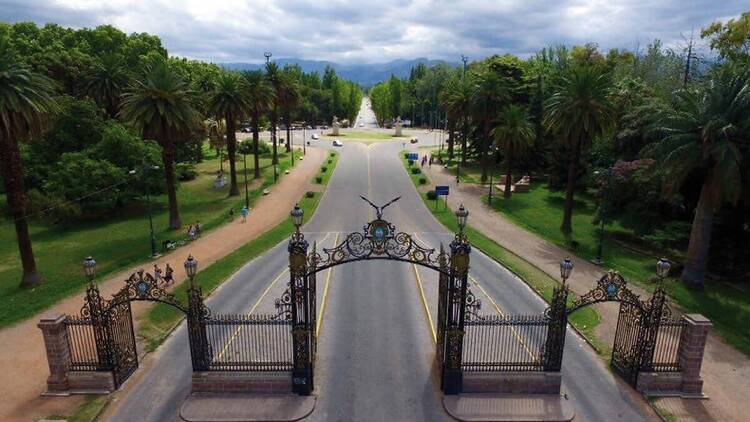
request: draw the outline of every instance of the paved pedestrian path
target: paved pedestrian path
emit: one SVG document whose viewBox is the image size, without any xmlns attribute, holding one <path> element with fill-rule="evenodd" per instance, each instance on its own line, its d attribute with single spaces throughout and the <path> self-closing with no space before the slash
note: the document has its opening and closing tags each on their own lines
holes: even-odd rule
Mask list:
<svg viewBox="0 0 750 422">
<path fill-rule="evenodd" d="M 310 148 L 305 157 L 288 175 L 283 175 L 278 183 L 270 188 L 270 194 L 259 199 L 249 214 L 247 223 L 241 223 L 239 218 L 160 258 L 129 268 L 98 282 L 103 297 L 108 297 L 119 290 L 127 277 L 140 268 L 151 269 L 155 263 L 164 268 L 167 262 L 175 269 L 175 287 L 186 279 L 183 264 L 190 253 L 199 260 L 199 270 L 208 266 L 277 225 L 289 216 L 289 212 L 307 190 L 320 190 L 311 181 L 326 157 L 326 151 L 318 148 Z M 0 414 L 0 421 L 29 421 L 55 414 L 67 414 L 83 401 L 82 397 L 55 398 L 39 397 L 44 391 L 49 373 L 41 334 L 36 324 L 43 315 L 58 314 L 78 314 L 83 303 L 82 292 L 63 300 L 46 311 L 34 316 L 23 322 L 0 331 Z M 133 308 L 134 320 L 151 305 L 137 304 Z"/>
<path fill-rule="evenodd" d="M 469 224 L 502 246 L 510 250 L 555 279 L 559 280 L 559 261 L 569 256 L 574 260 L 575 268 L 568 282 L 572 291 L 580 295 L 590 290 L 606 270 L 559 247 L 516 225 L 499 213 L 491 209 L 481 199 L 487 192 L 487 187 L 475 184 L 456 183 L 455 175 L 449 173 L 442 165 L 435 164 L 422 168 L 433 185 L 450 185 L 449 206 L 455 209 L 461 203 L 470 211 Z M 666 398 L 657 400 L 657 406 L 666 409 L 680 420 L 693 421 L 738 421 L 745 420 L 750 413 L 750 358 L 729 345 L 714 332 L 709 337 L 703 366 L 704 391 L 710 400 L 683 400 L 679 398 Z M 618 303 L 605 303 L 594 306 L 603 319 L 594 334 L 605 344 L 612 345 L 617 322 Z M 647 299 L 650 294 L 635 284 L 629 284 L 632 291 Z M 421 187 L 426 191 L 430 187 Z"/>
</svg>

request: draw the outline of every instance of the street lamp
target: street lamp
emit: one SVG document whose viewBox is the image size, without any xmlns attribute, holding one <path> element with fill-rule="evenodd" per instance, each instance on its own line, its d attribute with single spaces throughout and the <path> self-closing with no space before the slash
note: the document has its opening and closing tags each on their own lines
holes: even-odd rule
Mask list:
<svg viewBox="0 0 750 422">
<path fill-rule="evenodd" d="M 303 155 L 306 155 L 306 126 L 307 122 L 303 122 L 302 126 L 303 132 Z"/>
<path fill-rule="evenodd" d="M 150 198 L 147 176 L 147 172 L 150 170 L 158 170 L 160 166 L 146 164 L 146 160 L 144 158 L 142 165 L 142 181 L 144 186 L 144 190 L 147 202 L 147 211 L 149 223 L 150 235 L 151 257 L 155 258 L 158 256 L 156 244 L 156 239 L 154 229 L 152 211 L 152 206 Z M 136 170 L 132 170 L 128 173 L 135 176 Z"/>
<path fill-rule="evenodd" d="M 84 273 L 87 278 L 89 282 L 93 282 L 96 274 L 96 262 L 91 256 L 87 256 L 83 262 Z"/>
<path fill-rule="evenodd" d="M 240 151 L 243 156 L 244 181 L 245 187 L 245 207 L 249 210 L 250 206 L 249 205 L 249 197 L 248 188 L 247 171 L 246 158 L 248 153 L 250 153 L 248 145 L 246 142 L 242 142 L 241 146 Z"/>
<path fill-rule="evenodd" d="M 603 171 L 604 172 L 596 171 L 593 173 L 597 176 L 603 175 L 606 179 L 606 185 L 601 193 L 600 204 L 600 226 L 599 241 L 597 255 L 593 262 L 597 265 L 601 265 L 604 263 L 603 258 L 603 243 L 604 231 L 606 216 L 606 202 L 605 197 L 608 193 L 612 174 L 612 170 L 608 168 Z"/>
<path fill-rule="evenodd" d="M 187 275 L 190 281 L 191 287 L 197 271 L 198 265 L 198 261 L 190 254 L 187 259 L 184 263 L 184 267 Z"/>
<path fill-rule="evenodd" d="M 668 276 L 671 268 L 671 265 L 667 259 L 662 257 L 657 261 L 656 265 L 656 269 L 657 275 L 661 282 Z"/>
<path fill-rule="evenodd" d="M 294 204 L 296 205 L 290 213 L 291 218 L 294 225 L 297 233 L 299 233 L 300 226 L 301 226 L 304 214 L 304 211 L 300 208 L 298 204 Z"/>
<path fill-rule="evenodd" d="M 466 225 L 469 213 L 464 207 L 462 203 L 459 208 L 455 213 L 456 216 L 458 221 L 459 231 L 462 234 Z"/>
<path fill-rule="evenodd" d="M 264 52 L 264 56 L 266 59 L 266 64 L 268 64 L 270 60 L 271 56 L 272 58 L 272 53 L 270 52 Z"/>
<path fill-rule="evenodd" d="M 560 262 L 560 271 L 561 277 L 563 281 L 563 284 L 565 284 L 571 273 L 574 267 L 574 265 L 571 259 L 570 258 L 566 258 Z"/>
</svg>

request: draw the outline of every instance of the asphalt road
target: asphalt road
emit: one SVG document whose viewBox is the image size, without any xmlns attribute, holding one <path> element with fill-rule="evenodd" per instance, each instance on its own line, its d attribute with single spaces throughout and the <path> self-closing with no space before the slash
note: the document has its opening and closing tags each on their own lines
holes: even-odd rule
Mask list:
<svg viewBox="0 0 750 422">
<path fill-rule="evenodd" d="M 315 382 L 318 399 L 316 409 L 308 419 L 326 421 L 351 421 L 452 420 L 443 410 L 437 368 L 434 362 L 434 342 L 427 311 L 434 325 L 437 301 L 437 276 L 429 270 L 402 263 L 379 261 L 345 264 L 318 275 L 317 300 L 320 313 L 325 283 L 330 284 L 325 311 L 321 316 Z M 400 195 L 402 199 L 385 210 L 384 217 L 402 231 L 415 234 L 417 239 L 433 247 L 450 242 L 451 236 L 431 215 L 422 202 L 402 166 L 397 153 L 402 147 L 399 143 L 379 142 L 368 145 L 347 141 L 339 150 L 341 158 L 315 215 L 302 229 L 309 241 L 317 240 L 320 246 L 332 247 L 337 235 L 360 230 L 375 214 L 358 196 L 364 195 L 378 204 Z M 140 369 L 117 400 L 111 421 L 160 421 L 179 420 L 179 408 L 190 389 L 191 369 L 186 330 L 183 323 L 152 357 L 154 364 Z M 653 414 L 631 388 L 614 376 L 582 339 L 569 330 L 563 369 L 563 392 L 570 397 L 579 421 L 636 421 L 654 419 Z M 217 290 L 207 302 L 214 313 L 268 312 L 286 284 L 287 255 L 284 241 L 264 255 L 250 262 Z M 543 311 L 545 305 L 526 285 L 501 266 L 475 250 L 472 254 L 471 269 L 472 282 L 481 284 L 483 291 L 474 285 L 473 290 L 484 303 L 483 312 L 535 314 Z M 419 132 L 420 145 L 436 141 L 436 135 Z"/>
</svg>

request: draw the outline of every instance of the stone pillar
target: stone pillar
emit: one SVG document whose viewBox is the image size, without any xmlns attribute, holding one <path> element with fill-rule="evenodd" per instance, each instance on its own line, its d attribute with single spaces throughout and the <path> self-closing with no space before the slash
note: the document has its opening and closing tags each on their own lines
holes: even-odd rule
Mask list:
<svg viewBox="0 0 750 422">
<path fill-rule="evenodd" d="M 68 315 L 54 315 L 43 317 L 37 325 L 42 331 L 50 373 L 50 375 L 47 380 L 47 390 L 44 394 L 66 393 L 69 389 L 68 375 L 71 364 L 68 335 L 64 321 L 65 321 Z"/>
<path fill-rule="evenodd" d="M 683 317 L 687 324 L 683 330 L 680 342 L 679 359 L 683 374 L 682 383 L 682 393 L 686 395 L 698 396 L 702 396 L 702 389 L 703 381 L 700 376 L 700 372 L 709 330 L 713 325 L 705 316 L 698 314 L 688 314 Z"/>
</svg>

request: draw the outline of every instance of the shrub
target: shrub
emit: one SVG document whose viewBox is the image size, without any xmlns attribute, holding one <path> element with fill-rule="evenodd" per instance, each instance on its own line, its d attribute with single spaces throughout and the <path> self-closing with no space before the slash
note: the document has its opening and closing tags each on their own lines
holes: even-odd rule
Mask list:
<svg viewBox="0 0 750 422">
<path fill-rule="evenodd" d="M 412 174 L 418 175 L 416 174 L 421 174 L 421 170 L 417 167 L 415 167 L 411 169 Z"/>
<path fill-rule="evenodd" d="M 177 163 L 175 166 L 175 172 L 178 180 L 183 181 L 188 181 L 196 179 L 198 175 L 194 165 L 190 163 Z"/>
<path fill-rule="evenodd" d="M 407 152 L 405 153 L 404 154 L 404 158 L 407 159 L 409 158 L 409 153 Z"/>
<path fill-rule="evenodd" d="M 332 164 L 333 160 L 331 159 L 329 159 L 328 162 L 328 164 Z"/>
<path fill-rule="evenodd" d="M 311 191 L 307 191 L 305 195 L 308 198 L 313 198 L 315 196 L 315 192 Z M 322 181 L 322 178 L 321 179 Z"/>
<path fill-rule="evenodd" d="M 328 167 L 327 166 L 323 166 L 322 168 L 321 166 L 321 172 L 326 172 Z"/>
<path fill-rule="evenodd" d="M 414 164 L 414 160 L 409 159 L 408 161 L 408 165 L 411 166 L 415 165 Z"/>
<path fill-rule="evenodd" d="M 423 177 L 422 176 L 419 180 L 419 184 L 422 185 L 426 184 L 427 183 L 427 179 Z"/>
<path fill-rule="evenodd" d="M 334 157 L 336 156 L 336 152 L 331 152 L 330 155 L 330 157 Z"/>
<path fill-rule="evenodd" d="M 316 176 L 316 180 L 315 178 L 316 183 L 321 184 L 323 179 L 323 177 L 321 176 Z"/>
<path fill-rule="evenodd" d="M 427 197 L 429 200 L 433 200 L 437 199 L 437 196 L 435 191 L 433 190 L 429 190 L 427 193 Z"/>
</svg>

